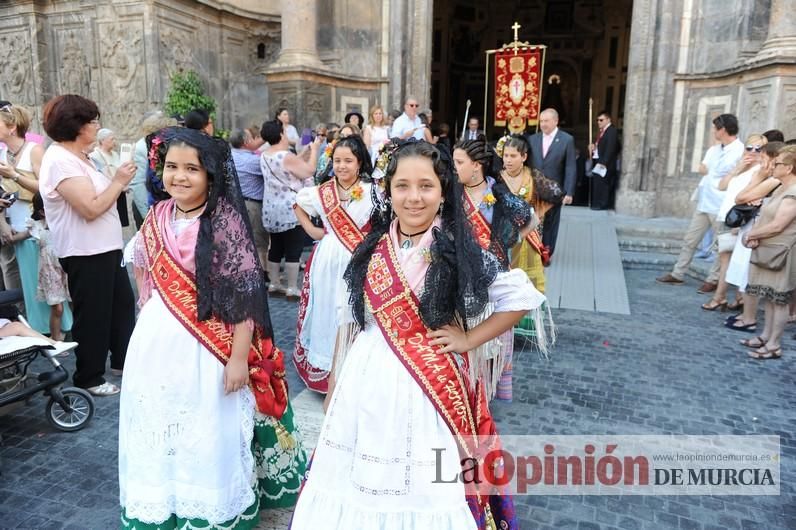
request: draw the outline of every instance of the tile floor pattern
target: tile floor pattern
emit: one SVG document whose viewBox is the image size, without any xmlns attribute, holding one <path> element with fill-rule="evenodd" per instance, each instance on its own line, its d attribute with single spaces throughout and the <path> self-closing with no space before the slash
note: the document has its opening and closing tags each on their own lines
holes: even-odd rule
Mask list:
<svg viewBox="0 0 796 530">
<path fill-rule="evenodd" d="M 684 286 L 668 286 L 655 283 L 656 271 L 626 270 L 631 316 L 559 310 L 555 313 L 560 339 L 550 362 L 540 362 L 534 353 L 521 353 L 515 363 L 514 401 L 492 406 L 501 431 L 510 434 L 778 434 L 782 442 L 781 495 L 777 497 L 685 497 L 547 496 L 515 498 L 522 529 L 766 529 L 796 528 L 796 384 L 796 341 L 790 339 L 796 327 L 788 329 L 784 359 L 759 363 L 749 359 L 737 341 L 746 335 L 725 330 L 720 324 L 725 315 L 702 311 L 698 305 L 706 299 L 695 292 L 699 283 L 690 281 Z M 116 449 L 118 399 L 98 398 L 96 415 L 88 429 L 72 434 L 54 432 L 44 420 L 44 399 L 39 395 L 26 405 L 0 417 L 0 433 L 5 438 L 0 453 L 0 528 L 100 530 L 118 528 Z M 320 398 L 304 391 L 290 367 L 291 394 L 308 443 L 313 443 L 321 422 Z M 270 304 L 279 345 L 289 351 L 295 330 L 295 304 L 276 299 Z M 289 513 L 266 513 L 261 529 L 284 529 Z"/>
</svg>

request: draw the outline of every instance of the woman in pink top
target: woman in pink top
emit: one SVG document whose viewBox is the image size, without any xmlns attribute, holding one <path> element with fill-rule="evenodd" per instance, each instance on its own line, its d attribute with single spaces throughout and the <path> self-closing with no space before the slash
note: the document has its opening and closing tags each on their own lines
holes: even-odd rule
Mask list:
<svg viewBox="0 0 796 530">
<path fill-rule="evenodd" d="M 88 159 L 87 153 L 95 141 L 99 126 L 99 110 L 94 102 L 77 95 L 61 95 L 50 100 L 43 109 L 43 126 L 48 135 L 55 141 L 44 154 L 40 172 L 40 188 L 51 234 L 51 243 L 68 277 L 68 284 L 74 307 L 73 338 L 79 343 L 74 383 L 95 395 L 104 396 L 118 393 L 120 389 L 104 379 L 107 354 L 110 349 L 112 372 L 121 376 L 128 344 L 135 322 L 134 299 L 126 269 L 121 267 L 123 243 L 121 225 L 115 204 L 119 196 L 127 186 L 135 173 L 135 166 L 131 161 L 121 164 L 112 179 L 108 180 Z"/>
</svg>

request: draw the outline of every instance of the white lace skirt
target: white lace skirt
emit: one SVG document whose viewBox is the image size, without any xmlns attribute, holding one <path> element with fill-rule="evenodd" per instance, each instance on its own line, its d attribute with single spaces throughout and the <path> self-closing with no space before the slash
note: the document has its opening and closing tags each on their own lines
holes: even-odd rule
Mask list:
<svg viewBox="0 0 796 530">
<path fill-rule="evenodd" d="M 465 499 L 463 485 L 459 482 L 448 484 L 434 483 L 435 479 L 449 480 L 461 472 L 455 440 L 434 407 L 386 343 L 379 329 L 370 323 L 354 342 L 341 371 L 321 432 L 309 475 L 295 511 L 291 528 L 295 530 L 408 530 L 412 529 L 457 530 L 475 529 L 476 525 Z"/>
<path fill-rule="evenodd" d="M 119 464 L 120 502 L 128 517 L 147 523 L 160 523 L 174 514 L 180 517 L 204 519 L 212 523 L 224 522 L 245 511 L 254 501 L 254 460 L 251 450 L 255 404 L 249 387 L 225 396 L 223 386 L 223 365 L 192 336 L 172 315 L 156 291 L 142 309 L 130 342 L 125 365 L 120 404 L 119 435 Z"/>
<path fill-rule="evenodd" d="M 745 292 L 749 274 L 751 254 L 752 250 L 744 246 L 742 242 L 745 235 L 751 230 L 753 223 L 750 222 L 743 226 L 738 235 L 725 276 L 726 281 L 731 284 L 737 286 L 739 291 Z"/>
<path fill-rule="evenodd" d="M 301 328 L 300 339 L 309 363 L 320 370 L 328 371 L 331 369 L 334 350 L 339 326 L 337 304 L 347 291 L 343 275 L 350 260 L 351 255 L 334 235 L 327 234 L 321 241 L 313 257 L 310 272 L 310 291 L 304 320 Z"/>
</svg>

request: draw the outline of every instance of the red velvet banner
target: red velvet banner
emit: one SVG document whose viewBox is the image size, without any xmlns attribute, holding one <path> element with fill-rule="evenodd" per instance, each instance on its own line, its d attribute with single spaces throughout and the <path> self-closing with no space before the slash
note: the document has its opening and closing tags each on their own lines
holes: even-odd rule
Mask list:
<svg viewBox="0 0 796 530">
<path fill-rule="evenodd" d="M 523 131 L 527 125 L 534 125 L 538 123 L 541 101 L 541 84 L 543 57 L 543 47 L 520 47 L 515 51 L 514 47 L 496 52 L 495 57 L 495 125 L 501 127 L 508 127 L 510 131 L 514 133 Z"/>
</svg>

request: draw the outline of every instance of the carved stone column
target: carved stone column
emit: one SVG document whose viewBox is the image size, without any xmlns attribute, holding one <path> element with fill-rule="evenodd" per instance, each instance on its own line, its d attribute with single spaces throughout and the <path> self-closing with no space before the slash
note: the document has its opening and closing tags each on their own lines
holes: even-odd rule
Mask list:
<svg viewBox="0 0 796 530">
<path fill-rule="evenodd" d="M 316 0 L 281 0 L 281 23 L 282 27 L 281 36 L 281 51 L 274 67 L 288 67 L 292 68 L 307 67 L 318 69 L 324 69 L 323 65 L 319 58 L 317 48 L 317 9 Z"/>
<path fill-rule="evenodd" d="M 770 14 L 768 36 L 763 46 L 757 56 L 759 60 L 777 57 L 787 57 L 792 58 L 796 57 L 796 11 L 793 7 L 792 0 L 772 0 L 770 10 Z"/>
</svg>

